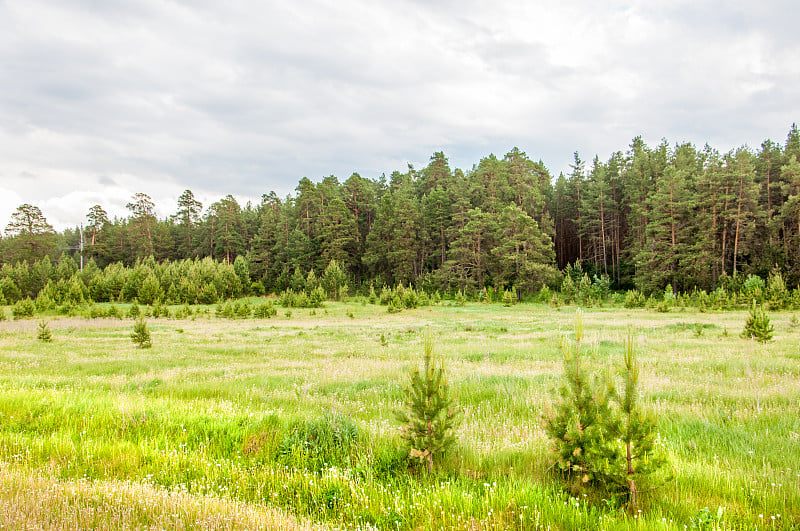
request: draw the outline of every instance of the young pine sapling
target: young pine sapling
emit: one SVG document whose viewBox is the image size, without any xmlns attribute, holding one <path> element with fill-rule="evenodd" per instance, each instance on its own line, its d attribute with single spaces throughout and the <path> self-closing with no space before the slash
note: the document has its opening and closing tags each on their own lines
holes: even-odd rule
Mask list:
<svg viewBox="0 0 800 531">
<path fill-rule="evenodd" d="M 416 368 L 410 375 L 409 385 L 405 390 L 405 402 L 403 410 L 395 412 L 396 418 L 404 424 L 401 435 L 409 451 L 409 456 L 425 463 L 428 474 L 433 471 L 434 457 L 440 456 L 456 442 L 454 432 L 458 420 L 456 400 L 450 396 L 444 369 L 441 363 L 435 363 L 432 352 L 432 341 L 430 330 L 426 330 L 424 340 L 424 369 Z"/>
</svg>

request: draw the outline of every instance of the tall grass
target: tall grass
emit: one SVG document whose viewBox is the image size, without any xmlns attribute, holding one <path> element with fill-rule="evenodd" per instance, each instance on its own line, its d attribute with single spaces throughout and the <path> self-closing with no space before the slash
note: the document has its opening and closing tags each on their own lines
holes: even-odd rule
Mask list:
<svg viewBox="0 0 800 531">
<path fill-rule="evenodd" d="M 139 507 L 119 528 L 151 525 L 169 528 L 167 513 L 145 493 L 160 493 L 200 528 L 205 519 L 191 508 L 217 499 L 244 523 L 216 528 L 257 527 L 244 514 L 272 515 L 305 527 L 306 518 L 337 528 L 444 529 L 683 529 L 698 524 L 707 512 L 724 529 L 789 529 L 800 524 L 800 372 L 795 351 L 800 332 L 789 324 L 790 315 L 774 314 L 776 338 L 764 346 L 723 332 L 740 330 L 747 312 L 658 314 L 642 310 L 599 309 L 584 311 L 585 341 L 598 345 L 585 362 L 597 371 L 620 363 L 622 340 L 629 324 L 640 339 L 641 387 L 645 404 L 659 413 L 659 443 L 669 454 L 674 480 L 646 496 L 641 514 L 625 516 L 612 500 L 569 498 L 551 472 L 541 415 L 561 372 L 558 340 L 572 328 L 572 313 L 537 305 L 433 307 L 388 314 L 379 306 L 338 303 L 316 311 L 296 309 L 291 318 L 230 321 L 199 317 L 194 320 L 151 319 L 152 349 L 136 349 L 130 341 L 131 320 L 51 320 L 53 343 L 38 342 L 34 322 L 0 322 L 0 457 L 20 499 L 34 499 L 48 485 L 61 494 L 34 510 L 26 521 L 67 528 L 77 520 L 59 507 L 71 500 L 81 507 L 109 485 L 133 485 L 130 496 L 141 496 Z M 464 412 L 457 445 L 438 473 L 430 476 L 412 467 L 402 454 L 392 410 L 400 406 L 403 378 L 422 352 L 421 328 L 431 328 L 438 356 L 446 362 L 452 389 Z M 109 508 L 134 502 L 103 497 Z"/>
</svg>

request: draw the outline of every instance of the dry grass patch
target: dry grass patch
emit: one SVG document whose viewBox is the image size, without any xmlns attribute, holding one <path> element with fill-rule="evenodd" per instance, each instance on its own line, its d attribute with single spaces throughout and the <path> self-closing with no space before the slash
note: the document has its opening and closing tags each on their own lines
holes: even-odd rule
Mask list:
<svg viewBox="0 0 800 531">
<path fill-rule="evenodd" d="M 305 520 L 300 520 L 275 508 L 258 506 L 216 497 L 191 495 L 184 492 L 171 492 L 142 484 L 114 481 L 61 481 L 0 465 L 0 526 L 5 529 L 19 530 L 130 529 L 173 530 L 195 529 L 202 530 L 274 529 L 289 530 L 321 530 L 325 528 Z"/>
</svg>

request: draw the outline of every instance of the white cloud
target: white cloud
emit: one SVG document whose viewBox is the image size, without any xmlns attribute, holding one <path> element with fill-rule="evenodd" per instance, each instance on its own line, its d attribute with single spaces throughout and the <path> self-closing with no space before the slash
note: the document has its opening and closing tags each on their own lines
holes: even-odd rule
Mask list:
<svg viewBox="0 0 800 531">
<path fill-rule="evenodd" d="M 46 205 L 55 224 L 79 224 L 94 202 L 121 216 L 128 196 L 140 191 L 153 196 L 162 216 L 169 214 L 180 191 L 189 188 L 213 201 L 228 193 L 256 198 L 274 188 L 281 196 L 293 190 L 300 178 L 335 174 L 344 181 L 354 170 L 369 178 L 404 168 L 406 159 L 424 165 L 432 151 L 445 150 L 454 166 L 469 167 L 491 151 L 501 155 L 514 145 L 546 163 L 554 174 L 567 166 L 575 149 L 586 159 L 625 148 L 632 137 L 642 134 L 646 141 L 708 141 L 722 149 L 782 136 L 800 111 L 794 89 L 800 80 L 800 51 L 788 1 L 745 4 L 692 1 L 539 2 L 357 1 L 288 3 L 133 0 L 58 2 L 50 0 L 8 0 L 0 3 L 0 173 L 7 198 Z M 102 185 L 110 177 L 117 185 Z"/>
</svg>

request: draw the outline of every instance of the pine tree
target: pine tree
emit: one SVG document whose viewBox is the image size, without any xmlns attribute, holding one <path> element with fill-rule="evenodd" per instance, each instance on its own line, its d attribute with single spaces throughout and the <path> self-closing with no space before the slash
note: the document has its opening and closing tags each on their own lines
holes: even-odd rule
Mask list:
<svg viewBox="0 0 800 531">
<path fill-rule="evenodd" d="M 601 479 L 595 457 L 603 453 L 602 448 L 603 441 L 601 409 L 602 399 L 598 399 L 603 390 L 597 383 L 591 380 L 582 364 L 581 355 L 581 342 L 583 334 L 583 326 L 581 313 L 578 309 L 575 322 L 575 343 L 571 345 L 563 341 L 561 347 L 564 360 L 564 373 L 565 383 L 559 391 L 559 400 L 554 411 L 546 412 L 544 420 L 544 428 L 551 441 L 551 448 L 554 455 L 554 464 L 563 475 L 573 490 L 577 492 L 597 483 Z"/>
<path fill-rule="evenodd" d="M 153 231 L 156 221 L 155 206 L 152 200 L 147 194 L 141 193 L 135 193 L 130 203 L 125 205 L 131 212 L 130 224 L 131 240 L 136 246 L 139 256 L 149 255 L 152 256 L 154 251 L 153 242 Z"/>
<path fill-rule="evenodd" d="M 39 208 L 29 204 L 21 204 L 12 215 L 11 219 L 6 228 L 6 235 L 15 237 L 8 241 L 8 248 L 16 261 L 28 260 L 32 261 L 40 259 L 53 249 L 55 243 L 53 227 L 49 224 Z"/>
<path fill-rule="evenodd" d="M 609 401 L 602 404 L 604 438 L 607 442 L 603 447 L 603 452 L 598 460 L 605 487 L 608 491 L 625 494 L 629 511 L 634 512 L 639 503 L 638 496 L 651 479 L 665 464 L 665 459 L 655 446 L 657 421 L 654 416 L 643 410 L 641 406 L 638 385 L 639 372 L 632 332 L 629 330 L 625 346 L 624 367 L 621 373 L 624 392 L 620 395 L 611 381 L 607 394 Z"/>
<path fill-rule="evenodd" d="M 740 336 L 744 338 L 752 338 L 761 343 L 766 343 L 772 339 L 774 328 L 771 324 L 769 318 L 761 305 L 757 305 L 754 299 L 752 303 L 749 316 L 745 324 L 744 329 Z"/>
<path fill-rule="evenodd" d="M 433 469 L 434 457 L 442 454 L 455 443 L 454 431 L 457 424 L 457 403 L 449 394 L 449 389 L 443 366 L 434 362 L 432 351 L 432 341 L 430 330 L 426 330 L 424 340 L 424 368 L 422 373 L 418 367 L 411 373 L 409 385 L 405 390 L 405 409 L 396 412 L 396 418 L 405 425 L 402 432 L 402 437 L 408 447 L 411 457 L 425 464 L 429 474 Z"/>
<path fill-rule="evenodd" d="M 38 329 L 37 338 L 38 339 L 43 342 L 52 342 L 52 335 L 50 330 L 46 321 L 40 321 L 38 325 Z"/>
<path fill-rule="evenodd" d="M 134 344 L 139 348 L 150 348 L 152 345 L 152 340 L 150 332 L 147 327 L 147 322 L 142 318 L 138 318 L 135 322 L 131 338 Z"/>
<path fill-rule="evenodd" d="M 195 250 L 193 239 L 193 234 L 199 222 L 200 214 L 202 207 L 202 203 L 195 198 L 191 190 L 186 189 L 179 197 L 177 202 L 178 208 L 174 218 L 182 229 L 178 247 L 181 255 L 185 257 L 190 257 L 194 256 Z"/>
</svg>

